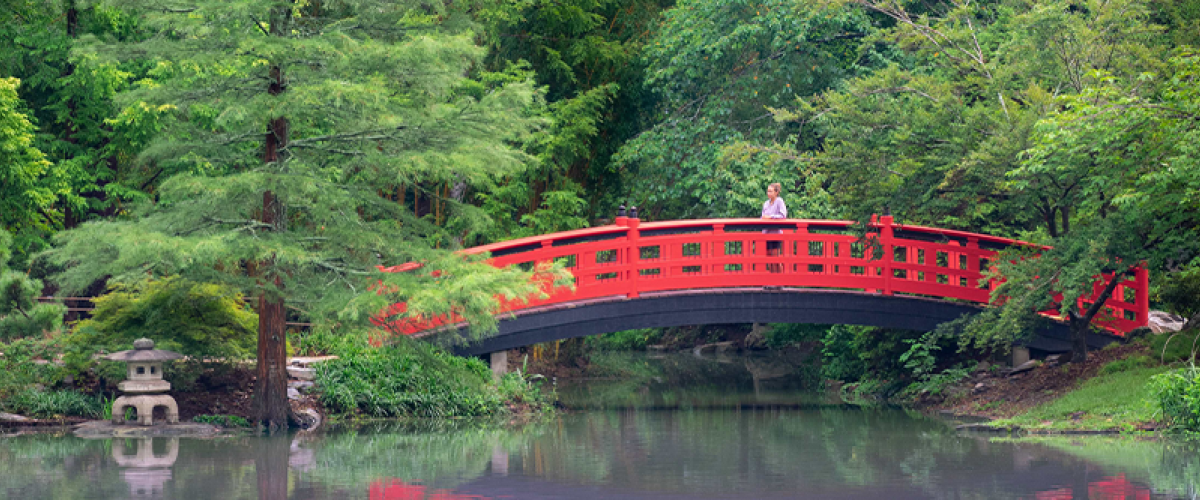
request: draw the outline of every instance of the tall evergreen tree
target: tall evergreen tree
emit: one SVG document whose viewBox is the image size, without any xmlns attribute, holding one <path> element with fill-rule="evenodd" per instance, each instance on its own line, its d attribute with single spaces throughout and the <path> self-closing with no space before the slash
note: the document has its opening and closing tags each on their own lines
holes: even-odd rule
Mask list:
<svg viewBox="0 0 1200 500">
<path fill-rule="evenodd" d="M 52 258 L 70 266 L 59 277 L 67 288 L 79 288 L 97 278 L 134 279 L 146 275 L 183 274 L 195 280 L 235 284 L 257 298 L 260 317 L 255 414 L 261 425 L 286 426 L 293 419 L 286 400 L 285 321 L 289 310 L 320 321 L 362 321 L 392 300 L 407 301 L 408 315 L 458 313 L 476 325 L 475 332 L 493 325 L 494 295 L 517 297 L 534 291 L 525 272 L 501 270 L 449 254 L 457 237 L 485 227 L 488 219 L 477 209 L 456 202 L 449 185 L 485 187 L 523 170 L 530 158 L 513 147 L 540 124 L 527 113 L 536 93 L 529 82 L 479 82 L 464 77 L 481 61 L 485 51 L 474 43 L 467 18 L 449 2 L 361 0 L 311 0 L 123 1 L 111 3 L 134 10 L 146 41 L 120 44 L 94 37 L 92 48 L 104 58 L 147 57 L 156 61 L 150 78 L 117 98 L 123 111 L 112 123 L 159 131 L 135 161 L 179 172 L 163 182 L 155 201 L 135 208 L 128 219 L 93 223 L 62 234 Z M 440 272 L 380 273 L 375 267 L 421 260 Z"/>
</svg>

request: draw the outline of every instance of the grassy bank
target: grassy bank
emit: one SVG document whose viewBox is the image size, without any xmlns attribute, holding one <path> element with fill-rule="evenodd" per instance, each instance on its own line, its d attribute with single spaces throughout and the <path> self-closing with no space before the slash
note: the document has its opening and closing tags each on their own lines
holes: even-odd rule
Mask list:
<svg viewBox="0 0 1200 500">
<path fill-rule="evenodd" d="M 1071 391 L 1052 401 L 1035 407 L 1015 417 L 993 421 L 993 425 L 1003 427 L 1017 427 L 1029 431 L 1080 431 L 1117 430 L 1125 432 L 1154 429 L 1161 418 L 1161 412 L 1151 397 L 1151 377 L 1173 369 L 1166 366 L 1136 368 L 1112 373 L 1103 373 L 1080 384 L 1078 389 Z"/>
<path fill-rule="evenodd" d="M 1012 377 L 1004 374 L 977 374 L 957 387 L 956 395 L 932 406 L 937 409 L 990 418 L 988 425 L 998 428 L 1017 428 L 1030 433 L 1092 432 L 1101 431 L 1125 433 L 1155 431 L 1186 433 L 1196 433 L 1196 393 L 1200 393 L 1190 369 L 1194 354 L 1191 348 L 1200 330 L 1173 335 L 1157 335 L 1092 353 L 1087 362 L 1057 366 L 1043 365 Z"/>
</svg>

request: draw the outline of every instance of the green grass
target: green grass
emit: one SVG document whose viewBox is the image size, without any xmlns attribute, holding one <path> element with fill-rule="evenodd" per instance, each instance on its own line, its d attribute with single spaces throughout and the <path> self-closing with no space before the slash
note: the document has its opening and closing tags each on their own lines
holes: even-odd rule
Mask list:
<svg viewBox="0 0 1200 500">
<path fill-rule="evenodd" d="M 1170 367 L 1137 367 L 1135 363 L 1127 363 L 1120 369 L 1085 381 L 1081 387 L 1053 401 L 1034 408 L 1023 415 L 993 422 L 997 426 L 1019 426 L 1025 429 L 1082 430 L 1105 430 L 1109 429 L 1134 430 L 1137 424 L 1157 419 L 1160 415 L 1157 407 L 1150 398 L 1151 394 L 1148 382 L 1152 376 L 1168 371 Z"/>
<path fill-rule="evenodd" d="M 1200 350 L 1200 329 L 1193 329 L 1188 331 L 1172 333 L 1166 333 L 1148 336 L 1144 341 L 1150 346 L 1150 355 L 1154 360 L 1168 363 L 1186 360 L 1194 358 Z"/>
<path fill-rule="evenodd" d="M 100 418 L 104 413 L 104 398 L 87 395 L 72 390 L 52 391 L 45 391 L 30 389 L 15 394 L 0 403 L 0 407 L 10 412 L 33 418 L 59 418 L 69 416 L 92 418 Z"/>
</svg>

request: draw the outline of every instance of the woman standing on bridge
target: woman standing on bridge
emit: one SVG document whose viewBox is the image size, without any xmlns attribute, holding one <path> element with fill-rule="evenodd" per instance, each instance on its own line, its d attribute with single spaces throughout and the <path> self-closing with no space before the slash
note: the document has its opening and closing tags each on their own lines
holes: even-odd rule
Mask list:
<svg viewBox="0 0 1200 500">
<path fill-rule="evenodd" d="M 781 183 L 771 183 L 767 189 L 767 199 L 763 205 L 761 219 L 783 219 L 787 218 L 787 209 L 785 203 L 779 196 L 781 188 Z M 768 256 L 777 256 L 782 254 L 782 241 L 768 241 L 766 248 Z M 768 264 L 767 269 L 771 272 L 776 273 L 780 272 L 780 264 Z M 763 234 L 782 234 L 782 229 L 764 229 Z"/>
</svg>

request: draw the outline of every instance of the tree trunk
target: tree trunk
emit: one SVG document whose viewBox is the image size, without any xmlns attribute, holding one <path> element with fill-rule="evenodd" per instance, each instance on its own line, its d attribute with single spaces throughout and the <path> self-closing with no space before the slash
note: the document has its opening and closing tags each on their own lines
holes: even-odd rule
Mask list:
<svg viewBox="0 0 1200 500">
<path fill-rule="evenodd" d="M 257 375 L 254 397 L 254 416 L 257 422 L 272 431 L 286 428 L 298 422 L 288 402 L 287 393 L 288 376 L 286 370 L 287 357 L 286 346 L 286 315 L 284 299 L 280 296 L 273 296 L 265 291 L 259 295 L 259 320 L 257 354 Z M 277 230 L 283 230 L 285 215 L 281 204 L 271 191 L 265 191 L 263 197 L 263 222 L 272 226 Z M 273 278 L 276 289 L 281 290 L 283 286 L 280 276 L 272 270 L 272 263 L 268 261 L 262 267 L 264 280 Z"/>
<path fill-rule="evenodd" d="M 1117 286 L 1126 274 L 1125 272 L 1114 272 L 1099 296 L 1095 297 L 1091 306 L 1081 315 L 1073 310 L 1068 315 L 1068 323 L 1070 328 L 1072 341 L 1072 357 L 1071 362 L 1083 362 L 1087 360 L 1088 353 L 1087 336 L 1091 330 L 1091 322 L 1104 307 L 1105 302 L 1111 297 Z"/>
<path fill-rule="evenodd" d="M 285 429 L 298 421 L 292 411 L 287 397 L 286 348 L 286 319 L 285 302 L 281 295 L 269 294 L 265 291 L 259 295 L 259 324 L 257 354 L 258 359 L 254 401 L 254 417 L 257 422 L 270 430 Z M 280 150 L 286 146 L 288 141 L 288 121 L 286 117 L 278 117 L 270 120 L 265 136 L 263 162 L 269 164 L 280 160 Z M 286 230 L 286 215 L 283 203 L 270 191 L 263 192 L 262 222 L 270 226 L 272 231 L 281 232 Z M 276 64 L 270 68 L 268 93 L 273 96 L 278 95 L 287 90 L 282 68 Z M 261 266 L 263 283 L 273 279 L 277 293 L 283 286 L 280 275 L 274 271 L 273 261 L 269 260 Z M 272 33 L 282 28 L 272 22 Z"/>
<path fill-rule="evenodd" d="M 286 333 L 284 301 L 280 298 L 268 297 L 265 293 L 259 296 L 259 323 L 257 375 L 254 397 L 254 415 L 257 422 L 271 430 L 286 429 L 296 420 L 287 399 L 286 346 Z M 282 283 L 276 277 L 277 286 Z"/>
<path fill-rule="evenodd" d="M 1088 355 L 1087 335 L 1091 332 L 1090 321 L 1083 318 L 1071 312 L 1068 323 L 1071 335 L 1072 347 L 1072 351 L 1071 362 L 1086 362 Z"/>
</svg>

